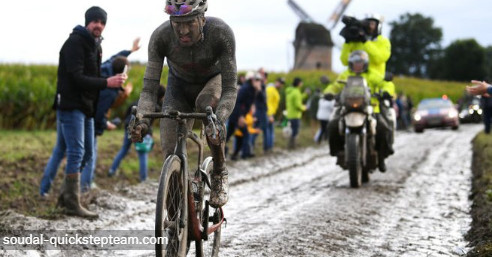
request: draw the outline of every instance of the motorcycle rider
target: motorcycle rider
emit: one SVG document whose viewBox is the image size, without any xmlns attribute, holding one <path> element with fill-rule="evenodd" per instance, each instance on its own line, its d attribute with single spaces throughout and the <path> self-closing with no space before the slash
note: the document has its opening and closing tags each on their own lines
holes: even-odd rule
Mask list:
<svg viewBox="0 0 492 257">
<path fill-rule="evenodd" d="M 391 53 L 391 43 L 387 37 L 381 35 L 383 18 L 381 15 L 375 14 L 368 14 L 364 20 L 363 24 L 365 24 L 365 37 L 361 37 L 359 41 L 350 41 L 346 39 L 346 42 L 343 44 L 340 59 L 342 63 L 346 66 L 348 65 L 349 57 L 352 52 L 358 50 L 364 50 L 369 56 L 370 61 L 369 66 L 372 70 L 374 70 L 384 75 L 386 70 L 386 63 L 390 57 Z"/>
<path fill-rule="evenodd" d="M 138 104 L 137 112 L 142 113 L 154 111 L 164 60 L 168 62 L 169 70 L 167 88 L 163 103 L 163 111 L 176 110 L 181 112 L 204 111 L 206 106 L 212 106 L 217 116 L 215 123 L 219 137 L 212 138 L 212 124 L 206 124 L 207 141 L 213 157 L 213 169 L 211 177 L 211 189 L 210 204 L 216 208 L 224 205 L 228 199 L 228 173 L 226 168 L 224 151 L 226 132 L 224 125 L 235 105 L 237 91 L 236 87 L 237 77 L 237 71 L 235 55 L 235 41 L 233 31 L 225 22 L 218 18 L 204 16 L 208 6 L 207 0 L 167 0 L 165 10 L 170 16 L 170 20 L 163 23 L 152 34 L 148 48 L 148 62 L 144 77 L 144 83 Z M 174 152 L 174 148 L 176 141 L 176 122 L 169 119 L 161 119 L 160 123 L 161 133 L 161 145 L 165 158 Z M 149 127 L 150 119 L 142 119 L 134 128 L 130 128 L 133 142 L 141 141 Z M 193 120 L 186 120 L 189 130 L 193 125 Z"/>
<path fill-rule="evenodd" d="M 349 69 L 340 74 L 335 82 L 327 86 L 324 92 L 326 98 L 340 93 L 345 86 L 341 81 L 346 81 L 349 76 L 362 76 L 366 80 L 371 93 L 371 103 L 377 123 L 376 128 L 376 137 L 375 148 L 378 152 L 378 161 L 379 169 L 382 173 L 386 171 L 385 158 L 393 153 L 391 137 L 392 133 L 392 127 L 387 123 L 388 118 L 384 117 L 380 111 L 380 104 L 378 98 L 374 95 L 377 93 L 381 94 L 383 99 L 390 98 L 394 95 L 394 88 L 384 80 L 383 75 L 371 69 L 369 65 L 369 57 L 367 53 L 361 50 L 356 50 L 350 54 L 348 63 Z M 333 118 L 329 124 L 329 135 L 330 155 L 338 157 L 337 164 L 344 165 L 344 139 L 339 132 L 340 106 L 336 106 Z"/>
</svg>

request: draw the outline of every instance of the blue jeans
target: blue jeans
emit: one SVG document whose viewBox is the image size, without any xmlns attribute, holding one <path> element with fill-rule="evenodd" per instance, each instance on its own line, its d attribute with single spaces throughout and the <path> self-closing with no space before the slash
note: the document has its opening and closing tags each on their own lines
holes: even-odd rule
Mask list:
<svg viewBox="0 0 492 257">
<path fill-rule="evenodd" d="M 62 133 L 57 133 L 57 138 L 56 143 L 52 152 L 52 154 L 44 170 L 43 176 L 40 185 L 40 195 L 46 194 L 50 189 L 51 185 L 56 177 L 57 171 L 59 167 L 61 162 L 65 156 L 66 146 L 64 138 Z M 59 115 L 57 115 L 57 132 L 61 130 L 61 123 L 59 120 Z"/>
<path fill-rule="evenodd" d="M 275 138 L 274 131 L 274 122 L 270 122 L 268 121 L 265 134 L 267 135 L 265 139 L 266 139 L 266 149 L 269 150 L 273 149 L 274 143 L 274 136 Z"/>
<path fill-rule="evenodd" d="M 82 172 L 83 167 L 92 159 L 94 139 L 94 121 L 92 117 L 88 117 L 79 110 L 65 111 L 57 110 L 57 141 L 52 154 L 45 169 L 40 188 L 40 195 L 48 192 L 56 174 L 58 168 L 63 158 L 64 153 L 66 152 L 67 160 L 65 174 L 73 174 L 78 172 Z"/>
<path fill-rule="evenodd" d="M 83 170 L 81 174 L 80 183 L 81 188 L 81 192 L 85 192 L 89 190 L 92 182 L 94 179 L 94 175 L 96 167 L 97 157 L 97 138 L 98 137 L 94 136 L 93 147 L 93 157 L 89 160 L 88 161 Z"/>
<path fill-rule="evenodd" d="M 120 150 L 116 156 L 110 169 L 109 172 L 110 175 L 114 175 L 124 157 L 127 155 L 129 150 L 130 150 L 132 143 L 131 139 L 128 136 L 127 130 L 125 127 L 125 132 L 123 140 L 123 144 Z M 148 155 L 149 154 L 144 152 L 140 152 L 136 151 L 139 157 L 140 181 L 145 181 L 147 177 Z"/>
<path fill-rule="evenodd" d="M 268 136 L 269 138 L 269 134 L 267 133 L 267 129 L 269 121 L 265 111 L 260 113 L 256 113 L 255 116 L 257 119 L 257 121 L 255 125 L 256 128 L 260 128 L 262 130 L 263 138 L 263 148 L 265 151 L 268 150 L 267 142 L 269 141 Z M 258 134 L 253 134 L 250 136 L 251 140 L 252 149 L 254 149 L 256 139 L 258 136 Z"/>
<path fill-rule="evenodd" d="M 291 138 L 295 138 L 297 135 L 299 131 L 300 123 L 300 119 L 293 119 L 289 120 L 291 124 L 292 133 Z"/>
</svg>

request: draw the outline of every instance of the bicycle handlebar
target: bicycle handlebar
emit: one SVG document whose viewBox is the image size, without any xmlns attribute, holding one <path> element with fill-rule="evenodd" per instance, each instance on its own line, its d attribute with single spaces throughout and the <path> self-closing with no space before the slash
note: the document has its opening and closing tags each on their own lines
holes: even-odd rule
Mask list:
<svg viewBox="0 0 492 257">
<path fill-rule="evenodd" d="M 131 111 L 133 115 L 135 115 L 138 120 L 140 119 L 147 118 L 168 118 L 177 120 L 180 119 L 208 119 L 212 119 L 212 116 L 215 116 L 211 107 L 209 105 L 206 109 L 206 113 L 185 113 L 173 110 L 166 112 L 157 112 L 141 113 L 137 113 L 137 107 L 133 106 Z"/>
</svg>

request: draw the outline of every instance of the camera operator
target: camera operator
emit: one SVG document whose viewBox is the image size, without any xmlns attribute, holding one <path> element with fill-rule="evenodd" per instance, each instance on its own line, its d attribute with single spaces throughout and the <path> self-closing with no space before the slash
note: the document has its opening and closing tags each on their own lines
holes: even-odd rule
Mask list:
<svg viewBox="0 0 492 257">
<path fill-rule="evenodd" d="M 343 44 L 340 58 L 343 64 L 347 66 L 350 53 L 357 50 L 362 50 L 368 53 L 370 61 L 369 64 L 371 69 L 378 72 L 383 76 L 384 76 L 386 69 L 386 63 L 391 54 L 391 44 L 388 38 L 382 35 L 381 34 L 383 18 L 382 16 L 374 14 L 369 14 L 364 20 L 360 21 L 353 17 L 347 16 L 343 16 L 342 21 L 346 25 L 339 34 L 346 39 L 344 44 Z"/>
</svg>

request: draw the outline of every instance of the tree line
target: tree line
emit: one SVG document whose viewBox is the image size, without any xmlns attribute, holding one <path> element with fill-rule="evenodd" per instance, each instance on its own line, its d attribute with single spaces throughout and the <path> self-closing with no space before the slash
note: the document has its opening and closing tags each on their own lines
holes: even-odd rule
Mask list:
<svg viewBox="0 0 492 257">
<path fill-rule="evenodd" d="M 434 25 L 434 21 L 432 17 L 426 17 L 419 13 L 413 14 L 407 13 L 399 16 L 399 19 L 389 23 L 392 28 L 390 32 L 390 40 L 392 44 L 392 54 L 387 66 L 387 70 L 399 75 L 414 76 L 412 77 L 458 81 L 469 81 L 473 79 L 485 80 L 492 81 L 492 46 L 483 47 L 474 39 L 461 39 L 453 41 L 450 45 L 444 48 L 440 44 L 443 36 L 442 29 Z"/>
</svg>

